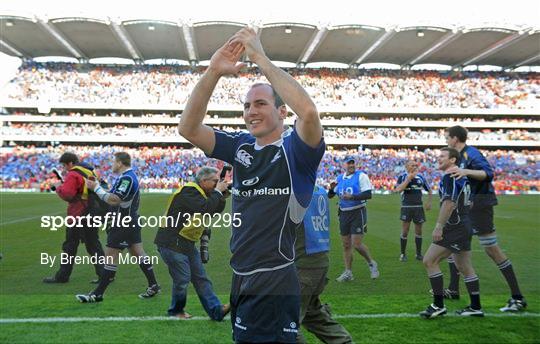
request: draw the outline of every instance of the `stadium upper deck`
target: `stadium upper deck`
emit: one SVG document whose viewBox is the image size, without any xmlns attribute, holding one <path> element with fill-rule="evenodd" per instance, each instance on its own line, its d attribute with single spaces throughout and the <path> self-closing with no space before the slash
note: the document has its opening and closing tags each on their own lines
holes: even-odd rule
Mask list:
<svg viewBox="0 0 540 344">
<path fill-rule="evenodd" d="M 422 64 L 443 64 L 459 68 L 472 65 L 493 65 L 507 68 L 540 65 L 540 50 L 537 43 L 540 38 L 538 27 L 530 25 L 444 25 L 444 15 L 439 13 L 439 24 L 429 25 L 394 25 L 385 27 L 356 22 L 329 24 L 317 22 L 289 22 L 283 21 L 243 22 L 219 21 L 202 21 L 191 23 L 187 13 L 179 13 L 179 17 L 174 20 L 154 20 L 131 18 L 117 18 L 47 17 L 0 14 L 0 23 L 3 37 L 0 51 L 10 55 L 29 59 L 40 56 L 63 56 L 86 60 L 102 57 L 114 57 L 130 59 L 141 62 L 151 59 L 176 59 L 194 62 L 209 60 L 212 54 L 237 31 L 245 25 L 253 25 L 261 36 L 261 40 L 270 59 L 277 61 L 286 61 L 301 65 L 313 62 L 337 62 L 354 66 L 369 63 L 391 63 L 406 67 Z M 321 10 L 323 15 L 328 11 Z"/>
</svg>

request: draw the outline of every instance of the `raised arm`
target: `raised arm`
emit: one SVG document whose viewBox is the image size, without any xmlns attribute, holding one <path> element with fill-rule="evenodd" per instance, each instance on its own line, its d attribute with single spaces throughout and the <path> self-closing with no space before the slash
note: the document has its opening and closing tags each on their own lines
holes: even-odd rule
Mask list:
<svg viewBox="0 0 540 344">
<path fill-rule="evenodd" d="M 279 95 L 298 117 L 296 124 L 297 131 L 301 139 L 307 144 L 312 147 L 317 147 L 321 141 L 322 135 L 322 127 L 317 109 L 315 105 L 307 93 L 299 83 L 287 73 L 280 68 L 274 65 L 265 54 L 260 39 L 252 28 L 246 27 L 235 34 L 230 40 L 231 44 L 241 43 L 245 48 L 247 54 L 251 61 L 257 65 Z"/>
<path fill-rule="evenodd" d="M 398 185 L 396 187 L 394 191 L 399 193 L 404 191 L 408 185 L 415 176 L 415 174 L 411 174 L 409 173 L 402 182 Z"/>
<path fill-rule="evenodd" d="M 178 127 L 178 132 L 195 146 L 201 149 L 207 154 L 211 154 L 214 149 L 215 143 L 215 136 L 212 128 L 202 123 L 207 110 L 207 106 L 211 96 L 220 78 L 225 75 L 232 74 L 237 74 L 244 64 L 238 62 L 244 51 L 242 44 L 231 44 L 228 42 L 215 52 L 210 61 L 209 67 L 198 82 L 189 98 L 181 117 Z"/>
</svg>

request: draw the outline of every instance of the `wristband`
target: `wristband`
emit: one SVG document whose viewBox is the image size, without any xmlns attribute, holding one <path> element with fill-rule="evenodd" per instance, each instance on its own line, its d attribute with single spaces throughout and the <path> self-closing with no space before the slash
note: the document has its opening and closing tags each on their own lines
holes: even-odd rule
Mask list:
<svg viewBox="0 0 540 344">
<path fill-rule="evenodd" d="M 99 198 L 104 201 L 107 202 L 110 196 L 110 194 L 105 190 L 104 190 L 98 183 L 94 189 L 94 191 Z"/>
</svg>

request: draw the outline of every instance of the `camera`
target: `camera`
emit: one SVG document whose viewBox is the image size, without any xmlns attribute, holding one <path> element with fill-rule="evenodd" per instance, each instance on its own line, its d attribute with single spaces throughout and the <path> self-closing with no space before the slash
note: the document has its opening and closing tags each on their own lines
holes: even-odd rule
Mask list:
<svg viewBox="0 0 540 344">
<path fill-rule="evenodd" d="M 226 176 L 227 172 L 232 171 L 232 166 L 228 165 L 224 165 L 222 170 L 221 171 L 220 176 L 220 180 L 224 180 L 224 179 Z M 232 183 L 231 185 L 227 185 L 229 186 L 227 187 L 229 191 L 232 189 Z"/>
<path fill-rule="evenodd" d="M 209 242 L 211 234 L 211 230 L 209 228 L 205 228 L 200 239 L 200 250 L 201 260 L 203 264 L 206 264 L 209 260 Z"/>
</svg>

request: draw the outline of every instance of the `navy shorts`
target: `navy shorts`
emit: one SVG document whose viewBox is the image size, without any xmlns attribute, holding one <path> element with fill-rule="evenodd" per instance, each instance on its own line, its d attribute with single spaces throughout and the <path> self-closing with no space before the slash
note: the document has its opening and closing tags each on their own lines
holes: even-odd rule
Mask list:
<svg viewBox="0 0 540 344">
<path fill-rule="evenodd" d="M 255 273 L 250 275 L 238 275 L 233 272 L 230 301 L 231 307 L 231 320 L 233 332 L 233 341 L 238 342 L 247 342 L 251 343 L 264 342 L 296 343 L 296 337 L 299 331 L 300 289 L 295 265 L 291 264 L 285 268 L 273 271 Z"/>
<path fill-rule="evenodd" d="M 404 222 L 413 222 L 416 224 L 420 224 L 425 222 L 426 221 L 424 209 L 422 206 L 418 206 L 420 207 L 402 207 L 401 210 L 400 220 Z"/>
<path fill-rule="evenodd" d="M 345 211 L 341 210 L 339 212 L 340 232 L 342 236 L 347 236 L 353 234 L 365 234 L 367 231 L 367 210 L 365 206 L 364 207 L 357 209 Z"/>
<path fill-rule="evenodd" d="M 473 231 L 475 235 L 480 235 L 489 234 L 495 232 L 494 219 L 494 211 L 493 206 L 484 207 L 478 208 L 473 207 L 470 211 L 469 216 L 471 219 Z"/>
<path fill-rule="evenodd" d="M 463 251 L 470 251 L 471 249 L 472 229 L 469 223 L 465 224 L 457 225 L 450 226 L 446 225 L 443 230 L 443 236 L 442 240 L 433 243 L 443 247 L 448 249 L 454 253 L 459 253 Z"/>
<path fill-rule="evenodd" d="M 116 228 L 107 230 L 107 242 L 106 246 L 112 248 L 120 249 L 122 250 L 131 246 L 142 242 L 141 235 L 141 230 L 138 226 L 134 228 Z"/>
</svg>

